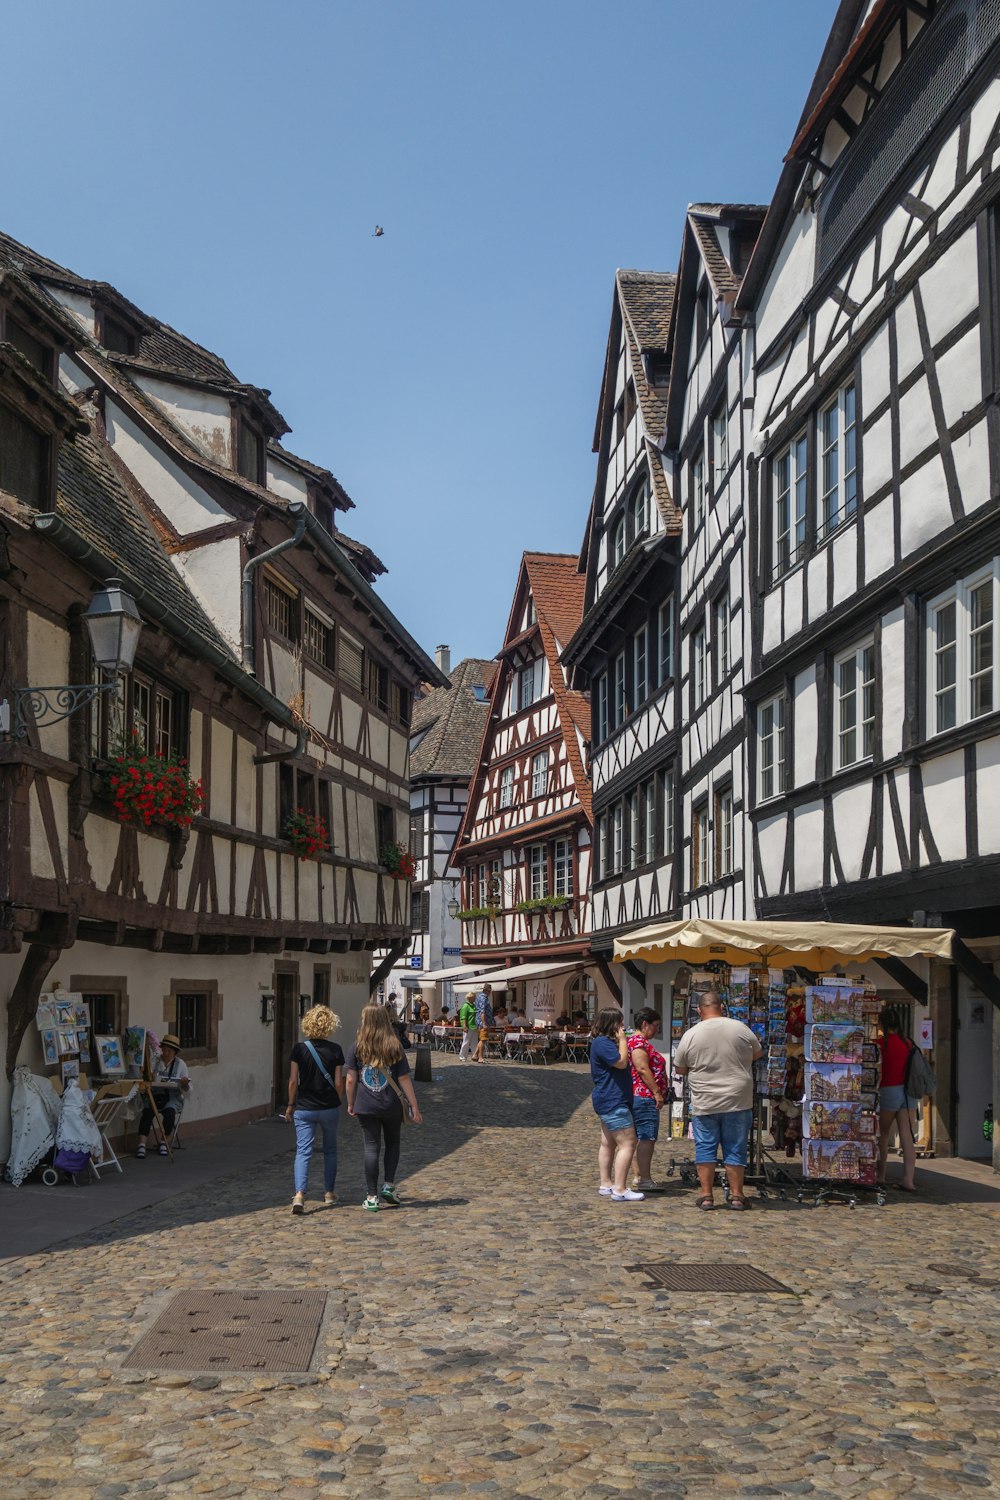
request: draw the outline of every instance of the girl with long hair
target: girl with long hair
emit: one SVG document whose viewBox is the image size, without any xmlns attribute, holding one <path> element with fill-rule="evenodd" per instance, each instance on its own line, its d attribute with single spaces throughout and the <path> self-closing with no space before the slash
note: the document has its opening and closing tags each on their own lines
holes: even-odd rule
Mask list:
<svg viewBox="0 0 1000 1500">
<path fill-rule="evenodd" d="M 645 1195 L 628 1187 L 628 1173 L 636 1151 L 637 1139 L 632 1109 L 633 1091 L 630 1059 L 622 1012 L 609 1006 L 598 1014 L 591 1031 L 590 1062 L 592 1081 L 592 1103 L 601 1125 L 601 1141 L 598 1154 L 600 1181 L 598 1193 L 615 1201 L 641 1201 Z"/>
<path fill-rule="evenodd" d="M 367 1194 L 362 1207 L 374 1212 L 385 1206 L 398 1206 L 400 1201 L 396 1189 L 396 1174 L 399 1162 L 404 1102 L 410 1120 L 417 1125 L 422 1122 L 406 1056 L 389 1014 L 383 1006 L 369 1003 L 364 1007 L 356 1040 L 347 1052 L 345 1081 L 348 1114 L 360 1122 L 364 1139 L 364 1166 Z M 379 1190 L 379 1156 L 384 1145 L 384 1178 Z"/>
</svg>

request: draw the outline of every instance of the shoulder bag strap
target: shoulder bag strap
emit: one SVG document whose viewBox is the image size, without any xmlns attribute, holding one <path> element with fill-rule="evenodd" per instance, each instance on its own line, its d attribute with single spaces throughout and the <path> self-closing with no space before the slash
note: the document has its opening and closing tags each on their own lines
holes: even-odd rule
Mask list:
<svg viewBox="0 0 1000 1500">
<path fill-rule="evenodd" d="M 411 1107 L 408 1100 L 390 1071 L 387 1074 L 387 1082 L 400 1101 L 403 1111 L 404 1120 L 408 1117 Z"/>
<path fill-rule="evenodd" d="M 324 1065 L 316 1049 L 310 1040 L 306 1040 L 304 1044 L 308 1051 L 309 1051 L 319 1070 L 329 1086 L 336 1092 L 336 1086 L 334 1081 L 330 1074 Z"/>
</svg>

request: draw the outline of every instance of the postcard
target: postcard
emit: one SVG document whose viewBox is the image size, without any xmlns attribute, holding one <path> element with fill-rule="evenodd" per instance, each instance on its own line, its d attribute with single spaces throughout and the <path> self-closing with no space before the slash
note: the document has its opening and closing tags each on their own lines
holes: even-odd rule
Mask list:
<svg viewBox="0 0 1000 1500">
<path fill-rule="evenodd" d="M 805 1028 L 805 1051 L 808 1061 L 822 1063 L 844 1062 L 849 1063 L 860 1063 L 864 1034 L 861 1025 L 811 1024 Z"/>
<path fill-rule="evenodd" d="M 810 1100 L 828 1102 L 856 1102 L 860 1100 L 862 1089 L 862 1068 L 856 1065 L 830 1064 L 807 1064 L 805 1071 L 805 1095 Z"/>
<path fill-rule="evenodd" d="M 860 1103 L 833 1103 L 811 1102 L 803 1109 L 803 1134 L 811 1138 L 830 1141 L 858 1141 L 872 1138 L 872 1116 L 864 1114 Z"/>
<path fill-rule="evenodd" d="M 874 1141 L 830 1141 L 810 1137 L 803 1142 L 803 1176 L 818 1177 L 836 1181 L 868 1181 L 868 1175 L 877 1165 L 877 1149 Z"/>
<path fill-rule="evenodd" d="M 843 982 L 840 986 L 809 986 L 806 990 L 806 1023 L 851 1024 L 863 1021 L 862 992 Z"/>
<path fill-rule="evenodd" d="M 55 1066 L 59 1060 L 58 1034 L 55 1029 L 47 1028 L 41 1034 L 44 1061 L 47 1066 Z"/>
<path fill-rule="evenodd" d="M 77 1030 L 78 1048 L 81 1063 L 89 1063 L 91 1059 L 89 1043 L 89 1032 L 88 1028 L 84 1027 Z"/>
</svg>

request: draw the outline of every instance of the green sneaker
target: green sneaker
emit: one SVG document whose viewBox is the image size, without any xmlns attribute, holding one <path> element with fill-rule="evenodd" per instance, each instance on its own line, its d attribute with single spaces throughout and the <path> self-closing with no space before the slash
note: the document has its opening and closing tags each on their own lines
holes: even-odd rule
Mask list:
<svg viewBox="0 0 1000 1500">
<path fill-rule="evenodd" d="M 387 1183 L 381 1189 L 381 1197 L 383 1201 L 391 1206 L 400 1206 L 401 1201 L 396 1192 L 394 1185 Z"/>
<path fill-rule="evenodd" d="M 372 1211 L 378 1211 L 381 1206 L 376 1196 L 367 1196 L 362 1205 L 365 1210 Z"/>
</svg>

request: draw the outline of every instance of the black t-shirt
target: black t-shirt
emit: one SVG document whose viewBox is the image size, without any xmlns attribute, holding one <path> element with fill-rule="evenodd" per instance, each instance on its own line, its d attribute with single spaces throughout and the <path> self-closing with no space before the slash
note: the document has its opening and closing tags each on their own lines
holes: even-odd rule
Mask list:
<svg viewBox="0 0 1000 1500">
<path fill-rule="evenodd" d="M 353 1044 L 348 1050 L 346 1066 L 348 1070 L 357 1072 L 358 1080 L 355 1101 L 355 1114 L 360 1115 L 372 1115 L 391 1116 L 402 1111 L 402 1106 L 397 1095 L 388 1082 L 386 1076 L 381 1070 L 361 1063 L 357 1056 L 356 1048 Z M 392 1065 L 391 1076 L 397 1083 L 401 1077 L 410 1073 L 409 1061 L 404 1054 L 398 1062 Z"/>
<path fill-rule="evenodd" d="M 298 1065 L 299 1083 L 295 1104 L 298 1109 L 322 1110 L 339 1107 L 340 1101 L 339 1095 L 324 1078 L 304 1041 L 300 1041 L 293 1046 L 290 1056 L 292 1061 Z M 336 1068 L 344 1065 L 344 1053 L 338 1044 L 327 1039 L 321 1039 L 311 1042 L 331 1079 L 336 1077 Z"/>
</svg>

